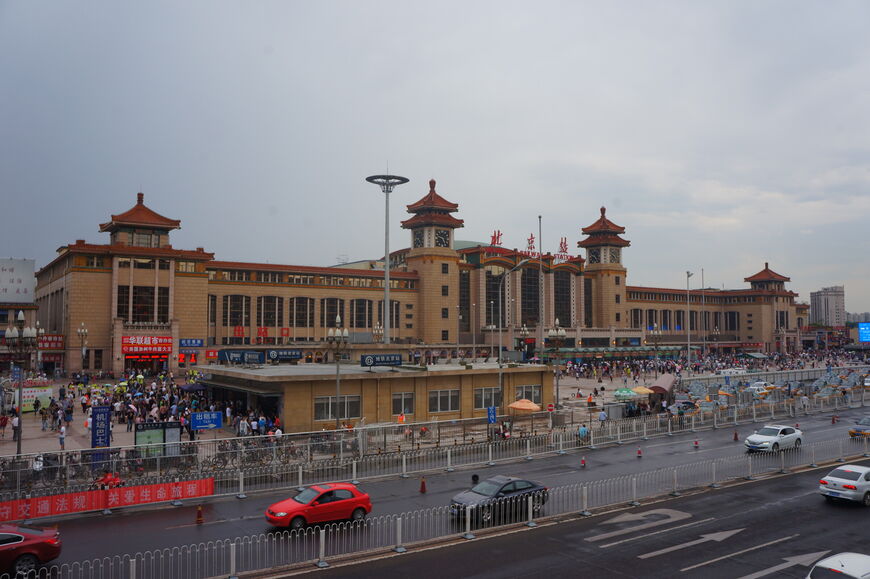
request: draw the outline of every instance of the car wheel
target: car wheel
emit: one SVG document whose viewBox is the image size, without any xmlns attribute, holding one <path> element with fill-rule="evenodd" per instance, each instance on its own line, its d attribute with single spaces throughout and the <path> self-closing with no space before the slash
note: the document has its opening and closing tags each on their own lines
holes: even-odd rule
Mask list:
<svg viewBox="0 0 870 579">
<path fill-rule="evenodd" d="M 304 528 L 306 524 L 305 518 L 298 516 L 290 520 L 289 529 L 298 531 Z"/>
<path fill-rule="evenodd" d="M 778 452 L 779 450 L 779 445 L 778 443 L 774 443 L 771 448 L 772 452 Z"/>
<path fill-rule="evenodd" d="M 870 492 L 866 492 L 863 497 L 863 498 L 862 502 L 865 507 L 870 507 Z"/>
<path fill-rule="evenodd" d="M 14 575 L 21 575 L 26 576 L 36 571 L 38 563 L 37 558 L 33 555 L 29 554 L 25 554 L 16 559 L 13 566 Z"/>
<path fill-rule="evenodd" d="M 800 438 L 796 439 L 794 444 L 794 448 L 797 449 L 801 447 L 802 442 Z"/>
<path fill-rule="evenodd" d="M 366 513 L 365 509 L 361 508 L 356 508 L 353 512 L 351 516 L 351 520 L 356 522 L 357 521 L 361 521 L 365 519 Z"/>
</svg>

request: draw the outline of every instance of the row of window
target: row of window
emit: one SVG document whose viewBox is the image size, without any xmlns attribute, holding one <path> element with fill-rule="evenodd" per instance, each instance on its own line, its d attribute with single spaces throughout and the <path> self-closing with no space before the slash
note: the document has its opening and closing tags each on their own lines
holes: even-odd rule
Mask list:
<svg viewBox="0 0 870 579">
<path fill-rule="evenodd" d="M 428 392 L 428 413 L 460 412 L 460 389 L 441 389 Z M 481 410 L 501 404 L 501 395 L 499 387 L 487 387 L 474 389 L 474 410 Z M 357 395 L 340 396 L 337 410 L 339 419 L 356 419 L 361 418 L 361 397 Z M 315 397 L 314 406 L 314 420 L 334 420 L 336 416 L 336 398 L 332 396 Z M 392 393 L 392 415 L 409 414 L 415 414 L 415 394 L 411 392 Z M 537 404 L 541 403 L 542 386 L 538 385 L 524 385 L 516 388 L 517 399 L 525 398 L 531 400 Z"/>
<path fill-rule="evenodd" d="M 699 304 L 704 303 L 712 305 L 727 304 L 754 303 L 758 301 L 763 301 L 763 297 L 749 296 L 730 296 L 691 294 L 689 302 Z M 631 300 L 642 301 L 673 302 L 686 303 L 686 296 L 685 292 L 663 293 L 630 291 L 627 298 Z"/>
<path fill-rule="evenodd" d="M 281 272 L 261 272 L 241 270 L 208 270 L 208 276 L 210 280 L 218 280 L 238 282 L 281 283 L 296 285 L 345 287 L 378 288 L 383 288 L 384 282 L 383 278 L 354 276 L 289 274 Z M 416 289 L 416 280 L 390 279 L 390 289 Z"/>
<path fill-rule="evenodd" d="M 314 327 L 316 302 L 314 298 L 302 297 L 287 298 L 288 307 L 285 312 L 285 298 L 278 296 L 258 296 L 256 304 L 256 326 L 261 327 L 294 327 L 307 328 Z M 336 327 L 336 316 L 341 316 L 341 326 L 352 328 L 373 328 L 377 322 L 382 322 L 383 301 L 360 299 L 348 300 L 347 308 L 344 299 L 336 298 L 320 298 L 319 303 L 320 328 Z M 251 296 L 239 295 L 222 295 L 221 325 L 229 327 L 243 326 L 247 327 L 251 325 Z M 209 323 L 216 324 L 218 319 L 217 296 L 209 294 L 208 309 Z M 400 303 L 391 299 L 391 327 L 398 328 L 400 316 Z M 406 319 L 413 319 L 413 313 L 406 313 Z M 406 309 L 412 309 L 414 304 L 406 304 Z M 285 325 L 285 313 L 289 324 Z"/>
</svg>

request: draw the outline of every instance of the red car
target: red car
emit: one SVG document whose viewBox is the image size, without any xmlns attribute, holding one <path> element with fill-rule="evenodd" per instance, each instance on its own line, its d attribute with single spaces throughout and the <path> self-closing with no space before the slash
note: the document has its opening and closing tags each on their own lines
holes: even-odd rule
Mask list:
<svg viewBox="0 0 870 579">
<path fill-rule="evenodd" d="M 361 521 L 372 509 L 370 497 L 351 483 L 332 483 L 307 487 L 295 496 L 271 505 L 265 512 L 266 522 L 277 527 L 287 527 L 297 530 L 302 528 L 307 524 L 327 521 L 346 520 Z"/>
<path fill-rule="evenodd" d="M 15 575 L 25 575 L 36 570 L 40 564 L 46 563 L 57 558 L 61 552 L 61 543 L 59 532 L 55 529 L 40 529 L 10 524 L 1 524 L 0 529 L 0 572 L 9 572 Z"/>
</svg>

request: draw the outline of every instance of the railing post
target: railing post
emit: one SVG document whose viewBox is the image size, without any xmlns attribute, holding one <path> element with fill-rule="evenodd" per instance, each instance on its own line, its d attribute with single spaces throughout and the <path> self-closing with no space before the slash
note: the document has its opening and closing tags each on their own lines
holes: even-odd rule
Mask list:
<svg viewBox="0 0 870 579">
<path fill-rule="evenodd" d="M 772 422 L 774 419 L 774 405 L 771 401 L 770 406 L 770 416 Z"/>
<path fill-rule="evenodd" d="M 526 524 L 527 527 L 535 527 L 538 525 L 533 521 L 534 512 L 533 497 L 530 493 L 527 498 L 528 512 L 528 520 Z"/>
<path fill-rule="evenodd" d="M 563 447 L 564 436 L 564 432 L 560 432 L 559 435 L 559 448 L 557 452 L 557 454 L 562 455 L 566 454 L 566 452 Z"/>
<path fill-rule="evenodd" d="M 622 442 L 621 437 L 621 427 L 620 423 L 615 424 L 617 432 L 617 437 L 616 444 L 620 446 L 624 443 Z"/>
<path fill-rule="evenodd" d="M 632 499 L 629 503 L 629 506 L 641 506 L 637 499 L 637 482 L 636 477 L 632 477 Z"/>
<path fill-rule="evenodd" d="M 527 438 L 526 441 L 526 460 L 532 460 L 533 458 L 531 455 L 531 438 Z"/>
<path fill-rule="evenodd" d="M 714 409 L 713 416 L 713 430 L 718 429 L 717 419 L 718 417 L 718 408 Z"/>
<path fill-rule="evenodd" d="M 463 536 L 464 539 L 469 540 L 476 538 L 471 532 L 472 510 L 474 508 L 467 504 L 465 511 L 465 533 Z"/>
<path fill-rule="evenodd" d="M 396 545 L 393 550 L 393 551 L 398 553 L 402 553 L 406 552 L 406 548 L 403 546 L 402 533 L 402 519 L 401 515 L 396 518 Z"/>
<path fill-rule="evenodd" d="M 403 454 L 402 457 L 402 469 L 401 478 L 408 478 L 409 476 L 407 473 L 407 458 L 405 454 Z"/>
<path fill-rule="evenodd" d="M 746 480 L 753 480 L 752 467 L 752 455 L 748 455 L 747 457 L 748 463 L 748 473 L 746 477 L 745 476 Z"/>
<path fill-rule="evenodd" d="M 756 423 L 757 421 L 757 408 L 754 402 L 754 400 L 752 404 L 753 423 Z"/>
<path fill-rule="evenodd" d="M 691 418 L 691 432 L 694 433 L 696 432 L 695 425 L 695 420 L 696 416 L 693 414 Z"/>
<path fill-rule="evenodd" d="M 130 579 L 136 579 L 136 558 L 135 556 L 130 558 L 130 573 L 129 575 Z"/>
<path fill-rule="evenodd" d="M 447 456 L 447 463 L 446 472 L 454 472 L 455 469 L 453 468 L 451 458 L 452 458 L 451 453 L 451 449 L 448 448 L 446 452 Z"/>
<path fill-rule="evenodd" d="M 488 458 L 487 465 L 489 466 L 493 466 L 496 464 L 493 460 L 493 452 L 492 443 L 488 443 Z"/>
<path fill-rule="evenodd" d="M 836 462 L 840 463 L 844 463 L 845 461 L 843 454 L 843 450 L 842 441 L 839 441 L 838 444 L 839 452 L 839 456 L 836 460 Z"/>
<path fill-rule="evenodd" d="M 712 481 L 710 485 L 708 486 L 711 488 L 719 488 L 720 486 L 717 481 L 716 464 L 717 464 L 715 459 L 712 464 Z"/>
<path fill-rule="evenodd" d="M 642 417 L 643 427 L 642 441 L 650 440 L 649 439 L 647 435 L 647 426 L 646 421 L 647 423 L 646 417 Z"/>
<path fill-rule="evenodd" d="M 818 466 L 815 461 L 815 449 L 814 445 L 811 445 L 811 462 L 809 466 L 813 468 L 815 468 Z"/>
<path fill-rule="evenodd" d="M 230 544 L 230 574 L 229 579 L 237 579 L 236 568 L 236 545 L 235 540 Z"/>
<path fill-rule="evenodd" d="M 668 436 L 673 436 L 672 427 L 672 421 L 670 416 L 669 415 L 667 419 L 668 423 Z"/>
<path fill-rule="evenodd" d="M 674 489 L 670 495 L 676 497 L 680 496 L 678 489 L 677 470 L 678 469 L 674 468 L 673 473 L 673 487 Z"/>
<path fill-rule="evenodd" d="M 303 466 L 300 464 L 298 468 L 298 476 L 297 487 L 302 490 L 303 484 Z"/>
<path fill-rule="evenodd" d="M 329 566 L 328 562 L 325 561 L 325 539 L 326 529 L 320 529 L 319 534 L 319 558 L 315 565 L 319 568 L 325 568 Z"/>
<path fill-rule="evenodd" d="M 863 456 L 866 457 L 870 457 L 870 453 L 868 453 L 868 440 L 866 436 L 864 438 L 863 436 L 864 451 Z"/>
<path fill-rule="evenodd" d="M 586 517 L 591 516 L 592 513 L 588 510 L 588 485 L 582 485 L 581 498 L 582 509 L 579 515 Z"/>
<path fill-rule="evenodd" d="M 778 454 L 780 454 L 781 464 L 780 474 L 788 474 L 789 471 L 786 469 L 785 464 L 785 451 L 782 451 Z"/>
<path fill-rule="evenodd" d="M 237 495 L 237 499 L 243 499 L 247 498 L 244 489 L 244 471 L 240 469 L 239 473 L 239 491 Z"/>
<path fill-rule="evenodd" d="M 733 411 L 734 419 L 734 425 L 736 426 L 738 423 L 738 407 L 736 403 L 735 402 L 734 409 L 734 413 Z"/>
<path fill-rule="evenodd" d="M 589 449 L 594 450 L 596 449 L 594 441 L 595 428 L 591 427 L 588 429 L 590 445 L 589 443 Z"/>
</svg>

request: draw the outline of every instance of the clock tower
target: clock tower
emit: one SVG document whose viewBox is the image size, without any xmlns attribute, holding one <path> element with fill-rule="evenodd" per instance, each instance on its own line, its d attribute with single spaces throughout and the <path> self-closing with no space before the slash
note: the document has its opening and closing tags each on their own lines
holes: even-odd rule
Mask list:
<svg viewBox="0 0 870 579">
<path fill-rule="evenodd" d="M 407 207 L 407 211 L 415 215 L 402 222 L 402 227 L 411 231 L 411 248 L 406 257 L 407 269 L 417 271 L 419 275 L 419 310 L 416 314 L 417 334 L 427 343 L 457 343 L 459 323 L 458 317 L 459 291 L 459 256 L 453 246 L 455 229 L 463 226 L 463 221 L 450 214 L 458 211 L 458 204 L 449 202 L 435 192 L 436 181 L 432 178 L 429 182 L 430 191 L 423 198 Z"/>
<path fill-rule="evenodd" d="M 628 327 L 625 284 L 626 280 L 626 270 L 621 261 L 623 248 L 630 246 L 630 242 L 619 236 L 625 232 L 625 228 L 617 225 L 606 218 L 606 208 L 601 206 L 599 219 L 591 225 L 580 230 L 587 238 L 579 242 L 577 247 L 586 248 L 586 265 L 584 273 L 584 295 L 585 323 L 587 327 Z"/>
</svg>

